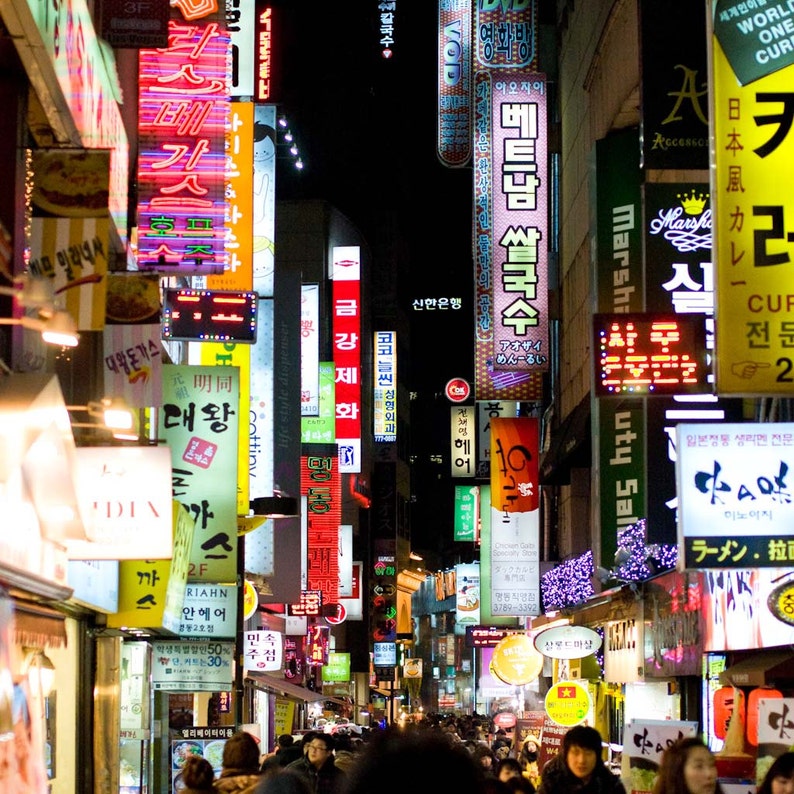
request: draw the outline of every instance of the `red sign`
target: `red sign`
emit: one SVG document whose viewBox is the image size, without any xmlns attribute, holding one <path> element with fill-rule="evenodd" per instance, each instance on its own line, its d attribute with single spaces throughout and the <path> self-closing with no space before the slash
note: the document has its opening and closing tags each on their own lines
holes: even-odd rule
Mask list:
<svg viewBox="0 0 794 794">
<path fill-rule="evenodd" d="M 171 269 L 175 275 L 220 273 L 229 259 L 226 250 L 226 152 L 231 106 L 228 81 L 231 47 L 229 34 L 218 23 L 180 24 L 172 20 L 169 24 L 168 47 L 164 49 L 141 49 L 139 59 L 139 156 L 138 179 L 139 207 L 138 265 L 142 269 Z"/>
<path fill-rule="evenodd" d="M 336 448 L 331 445 L 305 445 L 305 449 L 316 449 L 317 453 L 301 456 L 301 492 L 307 498 L 308 546 L 308 585 L 311 590 L 321 590 L 325 603 L 337 603 L 339 598 L 339 527 L 341 516 L 341 483 Z M 328 454 L 322 454 L 328 448 Z"/>
<path fill-rule="evenodd" d="M 451 401 L 457 403 L 463 402 L 470 397 L 471 391 L 469 383 L 464 378 L 453 378 L 446 384 L 445 391 L 447 398 Z"/>
<path fill-rule="evenodd" d="M 331 625 L 338 625 L 345 621 L 347 615 L 347 611 L 343 604 L 338 603 L 330 606 L 334 606 L 336 609 L 335 615 L 325 615 L 325 621 Z"/>
</svg>

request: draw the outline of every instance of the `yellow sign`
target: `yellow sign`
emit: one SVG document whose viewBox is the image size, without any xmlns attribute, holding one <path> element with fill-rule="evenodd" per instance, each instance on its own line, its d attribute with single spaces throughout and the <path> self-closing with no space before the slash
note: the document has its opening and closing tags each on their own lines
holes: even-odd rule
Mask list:
<svg viewBox="0 0 794 794">
<path fill-rule="evenodd" d="M 549 718 L 558 725 L 569 727 L 577 725 L 584 721 L 591 706 L 591 700 L 587 689 L 580 683 L 573 681 L 560 681 L 553 685 L 547 693 L 545 700 L 545 709 Z"/>
<path fill-rule="evenodd" d="M 251 581 L 245 580 L 244 585 L 244 619 L 247 620 L 251 618 L 256 612 L 259 606 L 258 593 Z"/>
<path fill-rule="evenodd" d="M 794 195 L 790 189 L 794 176 L 794 157 L 790 143 L 788 104 L 794 71 L 791 65 L 741 86 L 718 40 L 713 37 L 714 160 L 712 192 L 715 276 L 715 359 L 716 391 L 721 395 L 759 396 L 791 393 L 794 376 L 794 300 L 783 286 L 789 282 L 794 252 Z"/>
<path fill-rule="evenodd" d="M 542 669 L 544 656 L 535 649 L 532 639 L 524 634 L 512 634 L 503 638 L 494 648 L 490 671 L 499 679 L 508 684 L 519 686 L 527 684 L 537 679 Z"/>
</svg>

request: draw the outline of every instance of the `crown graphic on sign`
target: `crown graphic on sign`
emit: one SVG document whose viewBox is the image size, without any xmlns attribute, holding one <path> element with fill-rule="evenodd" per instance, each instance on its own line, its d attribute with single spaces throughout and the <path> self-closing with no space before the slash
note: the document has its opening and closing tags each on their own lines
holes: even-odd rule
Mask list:
<svg viewBox="0 0 794 794">
<path fill-rule="evenodd" d="M 690 193 L 685 193 L 677 195 L 686 215 L 698 215 L 702 213 L 705 205 L 709 198 L 709 193 L 697 193 L 694 188 Z"/>
</svg>

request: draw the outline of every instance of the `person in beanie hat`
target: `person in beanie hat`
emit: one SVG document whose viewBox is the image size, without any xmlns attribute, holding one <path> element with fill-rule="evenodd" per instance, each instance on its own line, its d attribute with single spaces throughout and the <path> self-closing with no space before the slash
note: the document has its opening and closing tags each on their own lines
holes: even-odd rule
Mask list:
<svg viewBox="0 0 794 794">
<path fill-rule="evenodd" d="M 583 725 L 577 725 L 568 730 L 563 738 L 559 754 L 550 760 L 542 770 L 538 794 L 626 794 L 622 781 L 607 768 L 603 760 L 603 747 L 601 735 L 595 728 Z"/>
<path fill-rule="evenodd" d="M 222 769 L 220 777 L 213 783 L 217 794 L 252 794 L 261 779 L 259 759 L 260 755 L 258 742 L 253 735 L 244 731 L 238 731 L 225 742 L 222 759 Z"/>
</svg>

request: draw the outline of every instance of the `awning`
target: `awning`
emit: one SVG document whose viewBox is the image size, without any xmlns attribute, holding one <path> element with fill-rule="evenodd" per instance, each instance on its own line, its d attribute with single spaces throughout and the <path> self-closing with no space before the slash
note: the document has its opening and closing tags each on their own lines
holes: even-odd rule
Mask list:
<svg viewBox="0 0 794 794">
<path fill-rule="evenodd" d="M 570 483 L 570 468 L 587 468 L 591 466 L 591 422 L 590 397 L 588 394 L 568 415 L 553 435 L 551 445 L 541 461 L 539 472 L 540 483 L 544 485 L 558 485 Z"/>
<path fill-rule="evenodd" d="M 316 692 L 292 683 L 281 677 L 272 676 L 267 674 L 253 671 L 246 671 L 246 678 L 252 682 L 254 686 L 271 692 L 277 695 L 300 702 L 310 703 L 319 701 L 330 702 L 345 706 L 351 705 L 345 701 Z"/>
<path fill-rule="evenodd" d="M 719 677 L 721 684 L 726 686 L 749 687 L 756 687 L 794 681 L 794 653 L 790 650 L 781 649 L 755 652 L 753 656 L 745 658 L 728 667 Z"/>
<path fill-rule="evenodd" d="M 67 639 L 65 624 L 65 615 L 47 606 L 19 600 L 14 600 L 14 635 L 16 644 L 21 646 L 35 648 L 58 647 L 66 647 Z"/>
</svg>

